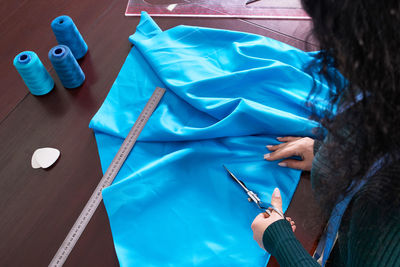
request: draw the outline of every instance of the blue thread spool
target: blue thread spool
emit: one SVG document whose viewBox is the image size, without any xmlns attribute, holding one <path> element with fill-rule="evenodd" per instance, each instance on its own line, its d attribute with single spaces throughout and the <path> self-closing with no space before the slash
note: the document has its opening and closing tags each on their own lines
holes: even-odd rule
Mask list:
<svg viewBox="0 0 400 267">
<path fill-rule="evenodd" d="M 50 75 L 38 57 L 37 54 L 31 51 L 25 51 L 20 53 L 14 58 L 13 63 L 28 88 L 33 95 L 43 95 L 49 93 L 54 87 L 54 82 Z"/>
<path fill-rule="evenodd" d="M 59 45 L 54 47 L 50 50 L 48 55 L 50 60 L 62 83 L 65 88 L 74 88 L 78 87 L 83 84 L 85 79 L 85 75 L 77 62 L 68 46 L 63 45 Z"/>
<path fill-rule="evenodd" d="M 87 53 L 88 47 L 73 21 L 69 16 L 63 15 L 54 19 L 51 24 L 52 29 L 59 44 L 68 46 L 72 52 L 72 53 L 76 59 L 80 59 Z"/>
</svg>

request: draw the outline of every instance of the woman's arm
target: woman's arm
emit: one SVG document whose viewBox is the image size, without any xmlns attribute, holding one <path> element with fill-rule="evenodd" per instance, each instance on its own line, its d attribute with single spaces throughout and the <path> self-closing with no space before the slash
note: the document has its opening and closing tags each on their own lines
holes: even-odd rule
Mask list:
<svg viewBox="0 0 400 267">
<path fill-rule="evenodd" d="M 264 213 L 258 215 L 253 222 L 252 227 L 255 239 L 262 248 L 266 249 L 271 255 L 275 256 L 281 266 L 320 266 L 303 247 L 293 234 L 295 229 L 294 222 L 283 219 L 273 211 L 270 217 Z M 307 137 L 279 137 L 278 140 L 282 144 L 266 146 L 272 152 L 263 156 L 268 161 L 285 159 L 278 164 L 283 167 L 287 167 L 304 170 L 311 170 L 314 155 L 318 150 L 320 146 L 320 142 Z M 279 190 L 276 189 L 272 195 L 271 204 L 282 210 L 282 202 Z M 302 160 L 288 159 L 293 156 L 301 157 Z"/>
<path fill-rule="evenodd" d="M 293 221 L 289 219 L 285 220 L 279 214 L 272 210 L 271 215 L 264 213 L 259 214 L 254 220 L 251 227 L 253 231 L 253 236 L 261 248 L 267 250 L 271 255 L 275 256 L 281 266 L 320 266 L 307 252 L 302 246 L 293 234 L 296 228 Z M 282 201 L 279 189 L 276 188 L 271 199 L 271 204 L 276 208 L 282 211 Z"/>
<path fill-rule="evenodd" d="M 311 266 L 320 267 L 316 260 L 311 257 L 311 256 L 304 248 L 297 239 L 291 229 L 289 221 L 284 220 L 279 220 L 269 226 L 265 231 L 262 238 L 265 249 L 272 255 L 276 258 L 280 266 L 297 266 L 306 267 Z"/>
</svg>

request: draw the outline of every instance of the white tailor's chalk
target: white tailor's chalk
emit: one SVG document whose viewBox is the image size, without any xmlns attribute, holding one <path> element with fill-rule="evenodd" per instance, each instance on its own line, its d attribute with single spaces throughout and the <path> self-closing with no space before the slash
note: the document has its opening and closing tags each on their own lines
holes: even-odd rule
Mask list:
<svg viewBox="0 0 400 267">
<path fill-rule="evenodd" d="M 35 166 L 39 165 L 39 167 L 43 168 L 47 168 L 54 164 L 56 162 L 60 155 L 60 151 L 56 149 L 46 147 L 48 148 L 42 148 L 38 149 L 33 153 L 32 160 L 32 167 L 35 168 L 34 165 L 35 163 Z"/>
<path fill-rule="evenodd" d="M 37 169 L 37 168 L 41 168 L 41 167 L 37 161 L 36 160 L 34 154 L 32 156 L 31 162 L 32 168 Z"/>
<path fill-rule="evenodd" d="M 167 9 L 170 11 L 172 11 L 174 9 L 176 9 L 174 8 L 178 5 L 176 4 L 172 4 L 168 5 Z"/>
</svg>

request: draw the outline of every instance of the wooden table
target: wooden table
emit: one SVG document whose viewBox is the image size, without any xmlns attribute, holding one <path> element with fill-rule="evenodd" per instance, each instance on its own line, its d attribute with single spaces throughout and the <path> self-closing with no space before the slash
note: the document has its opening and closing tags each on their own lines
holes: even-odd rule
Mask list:
<svg viewBox="0 0 400 267">
<path fill-rule="evenodd" d="M 49 0 L 45 1 L 23 0 L 19 1 L 3 0 L 0 6 L 0 67 L 1 79 L 0 112 L 0 266 L 47 266 L 102 176 L 94 135 L 88 127 L 89 122 L 104 100 L 131 47 L 127 37 L 134 32 L 139 18 L 124 16 L 127 0 Z M 52 19 L 64 13 L 72 17 L 89 46 L 89 53 L 79 62 L 86 75 L 84 86 L 75 90 L 63 89 L 47 57 L 48 50 L 57 44 L 50 26 Z M 302 49 L 315 49 L 314 45 L 305 43 L 310 27 L 310 22 L 304 21 L 184 18 L 155 18 L 156 22 L 165 30 L 180 24 L 219 28 L 256 33 L 277 39 Z M 117 266 L 118 262 L 115 253 L 105 207 L 101 204 L 67 261 L 65 266 Z M 310 252 L 321 229 L 321 223 L 315 210 L 316 206 L 311 195 L 310 182 L 306 175 L 299 185 L 287 214 L 295 219 L 297 226 L 296 236 Z M 56 87 L 47 95 L 38 97 L 30 94 L 12 64 L 14 56 L 24 50 L 34 50 L 55 79 Z M 33 151 L 40 147 L 55 147 L 61 151 L 61 157 L 55 165 L 47 170 L 31 168 L 30 161 Z M 278 266 L 273 258 L 268 266 Z"/>
</svg>

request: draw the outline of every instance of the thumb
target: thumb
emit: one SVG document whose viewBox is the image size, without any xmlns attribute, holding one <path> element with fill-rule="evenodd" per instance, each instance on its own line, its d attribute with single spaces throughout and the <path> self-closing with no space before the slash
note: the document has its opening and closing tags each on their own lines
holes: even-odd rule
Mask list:
<svg viewBox="0 0 400 267">
<path fill-rule="evenodd" d="M 281 191 L 277 188 L 276 187 L 272 195 L 271 202 L 271 203 L 273 206 L 281 211 L 282 211 L 282 201 L 280 192 Z"/>
</svg>

